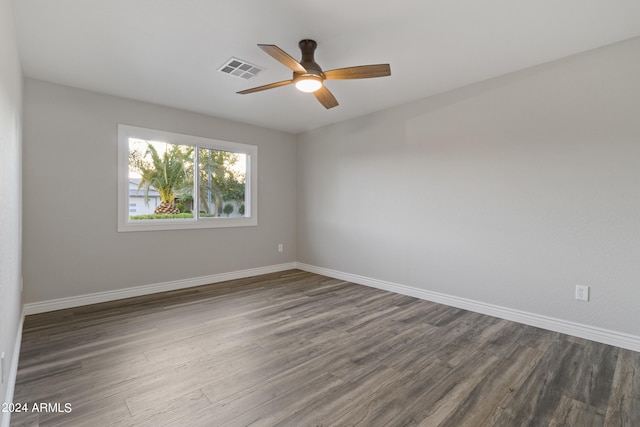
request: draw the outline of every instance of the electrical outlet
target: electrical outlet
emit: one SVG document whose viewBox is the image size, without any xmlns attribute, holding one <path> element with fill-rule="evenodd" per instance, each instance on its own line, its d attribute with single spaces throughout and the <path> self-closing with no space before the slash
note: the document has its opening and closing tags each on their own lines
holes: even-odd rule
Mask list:
<svg viewBox="0 0 640 427">
<path fill-rule="evenodd" d="M 576 285 L 575 297 L 577 300 L 588 301 L 589 301 L 589 287 L 587 286 L 580 285 Z"/>
<path fill-rule="evenodd" d="M 5 362 L 5 354 L 3 351 L 0 356 L 0 384 L 4 384 Z"/>
<path fill-rule="evenodd" d="M 281 243 L 279 244 L 278 245 L 278 252 L 283 252 L 284 248 L 283 244 Z"/>
</svg>

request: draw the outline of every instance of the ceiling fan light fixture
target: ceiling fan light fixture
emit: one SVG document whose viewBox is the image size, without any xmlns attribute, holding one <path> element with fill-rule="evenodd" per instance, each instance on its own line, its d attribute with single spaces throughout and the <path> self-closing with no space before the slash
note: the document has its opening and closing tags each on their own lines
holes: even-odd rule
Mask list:
<svg viewBox="0 0 640 427">
<path fill-rule="evenodd" d="M 295 79 L 295 87 L 299 90 L 303 92 L 309 93 L 314 92 L 321 88 L 323 84 L 322 82 L 322 78 L 318 76 L 312 75 L 306 75 Z"/>
</svg>

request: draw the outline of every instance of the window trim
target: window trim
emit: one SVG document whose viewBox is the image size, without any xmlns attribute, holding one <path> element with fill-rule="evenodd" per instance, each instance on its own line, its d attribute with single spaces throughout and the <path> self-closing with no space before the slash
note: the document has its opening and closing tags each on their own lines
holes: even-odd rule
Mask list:
<svg viewBox="0 0 640 427">
<path fill-rule="evenodd" d="M 251 226 L 257 226 L 257 162 L 258 146 L 239 143 L 152 129 L 120 124 L 118 124 L 118 228 L 118 232 L 147 231 L 236 227 Z M 247 160 L 245 199 L 245 217 L 206 217 L 200 218 L 196 215 L 193 219 L 179 219 L 129 220 L 129 138 L 161 141 L 181 145 L 187 145 L 204 148 L 246 154 Z"/>
</svg>

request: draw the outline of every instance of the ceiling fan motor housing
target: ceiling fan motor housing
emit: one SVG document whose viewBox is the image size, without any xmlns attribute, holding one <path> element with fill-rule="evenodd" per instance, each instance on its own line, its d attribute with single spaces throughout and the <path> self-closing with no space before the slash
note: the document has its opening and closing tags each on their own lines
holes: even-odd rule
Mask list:
<svg viewBox="0 0 640 427">
<path fill-rule="evenodd" d="M 302 58 L 299 64 L 303 66 L 308 74 L 319 76 L 323 78 L 323 73 L 321 67 L 315 62 L 314 57 L 314 52 L 318 44 L 313 40 L 308 39 L 304 39 L 299 42 L 299 47 L 302 54 Z"/>
</svg>

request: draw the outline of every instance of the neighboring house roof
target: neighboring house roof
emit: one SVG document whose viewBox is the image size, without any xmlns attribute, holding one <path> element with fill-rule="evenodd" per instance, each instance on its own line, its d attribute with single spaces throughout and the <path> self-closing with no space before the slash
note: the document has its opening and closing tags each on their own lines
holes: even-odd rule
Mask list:
<svg viewBox="0 0 640 427">
<path fill-rule="evenodd" d="M 139 184 L 141 180 L 140 178 L 129 178 L 129 196 L 145 196 L 145 189 L 141 187 L 138 191 Z M 159 197 L 159 193 L 154 189 L 150 188 L 148 193 L 148 197 Z"/>
</svg>

